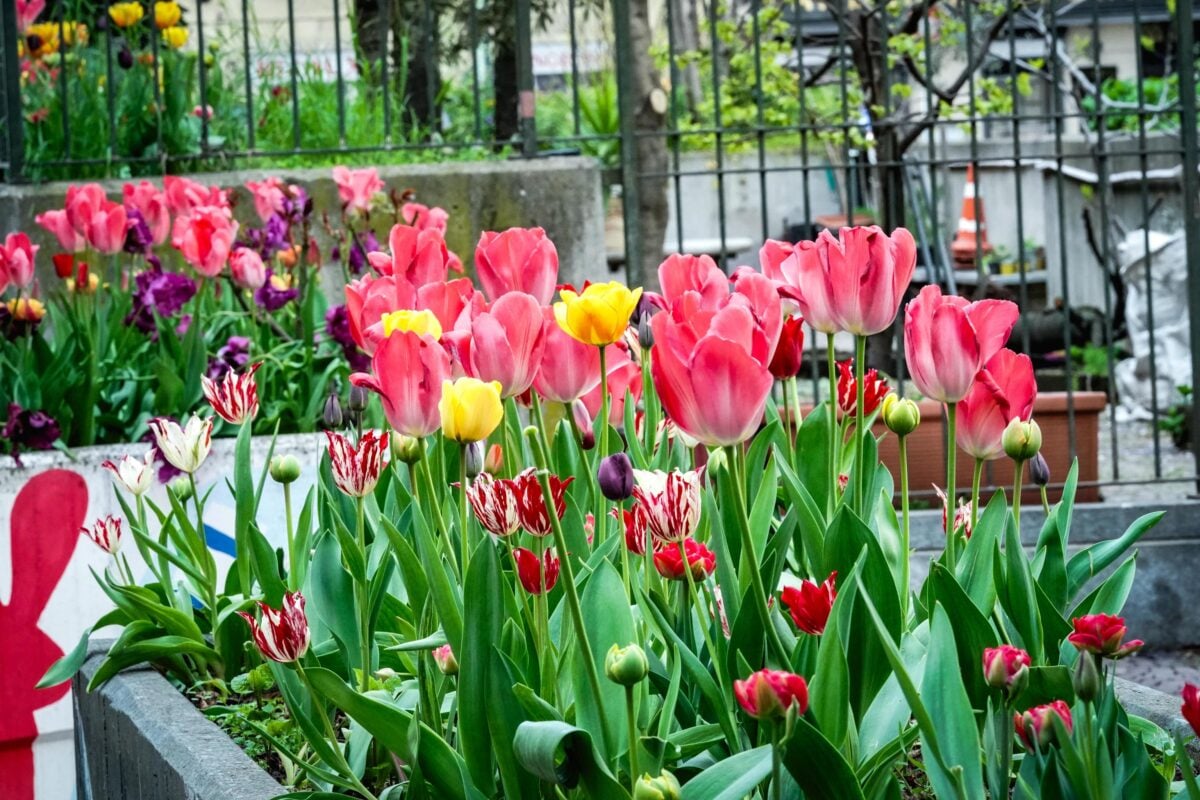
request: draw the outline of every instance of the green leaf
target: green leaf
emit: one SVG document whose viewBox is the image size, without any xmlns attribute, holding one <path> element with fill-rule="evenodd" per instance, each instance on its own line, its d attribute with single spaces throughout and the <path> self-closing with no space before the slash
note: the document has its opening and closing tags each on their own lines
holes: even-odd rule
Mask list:
<svg viewBox="0 0 1200 800">
<path fill-rule="evenodd" d="M 730 756 L 705 769 L 683 786 L 682 800 L 740 800 L 753 792 L 754 788 L 770 775 L 772 767 L 771 746 L 765 745 Z"/>
<path fill-rule="evenodd" d="M 190 639 L 178 636 L 168 635 L 134 642 L 119 648 L 115 645 L 89 682 L 88 687 L 89 692 L 102 685 L 108 680 L 122 670 L 131 666 L 163 660 L 183 655 L 195 655 L 214 662 L 219 661 L 219 656 L 212 648 Z"/>
<path fill-rule="evenodd" d="M 939 797 L 958 797 L 965 800 L 984 797 L 979 737 L 973 711 L 962 680 L 962 670 L 953 645 L 956 639 L 955 627 L 940 602 L 934 609 L 930 633 L 932 644 L 922 686 L 923 695 L 937 700 L 928 706 L 931 721 L 938 734 L 942 747 L 941 756 L 944 763 L 929 769 L 929 777 Z"/>
<path fill-rule="evenodd" d="M 792 735 L 786 743 L 783 758 L 783 765 L 804 791 L 806 800 L 862 800 L 863 794 L 853 769 L 836 746 L 827 739 L 803 717 L 799 717 L 794 721 Z"/>
<path fill-rule="evenodd" d="M 1001 600 L 1003 606 L 1021 637 L 1022 642 L 1036 664 L 1043 660 L 1043 633 L 1031 568 L 1016 531 L 1011 515 L 1007 518 L 1005 554 L 1007 567 Z"/>
<path fill-rule="evenodd" d="M 981 659 L 984 649 L 997 646 L 1000 642 L 999 637 L 987 619 L 971 601 L 962 588 L 942 564 L 934 562 L 931 569 L 931 578 L 938 603 L 952 623 L 960 666 L 966 690 L 975 707 L 983 708 L 988 694 L 981 667 Z M 945 643 L 934 639 L 935 647 L 946 647 Z"/>
<path fill-rule="evenodd" d="M 92 628 L 84 630 L 78 642 L 71 650 L 53 663 L 36 685 L 35 688 L 42 689 L 54 686 L 71 679 L 75 675 L 86 660 L 88 652 L 88 643 Z"/>
<path fill-rule="evenodd" d="M 996 585 L 994 573 L 994 560 L 998 551 L 998 546 L 1008 515 L 1008 507 L 1002 492 L 996 492 L 985 508 L 966 545 L 956 570 L 958 581 L 979 610 L 986 616 L 991 616 L 996 597 Z"/>
<path fill-rule="evenodd" d="M 252 567 L 260 566 L 257 550 L 250 540 L 251 526 L 255 519 L 256 498 L 251 470 L 251 424 L 245 423 L 240 426 L 235 447 L 234 471 L 235 524 L 234 529 L 236 569 L 242 593 L 246 596 L 252 595 Z M 278 608 L 279 598 L 268 597 L 268 604 Z M 265 588 L 264 578 L 260 574 L 259 579 Z"/>
<path fill-rule="evenodd" d="M 821 637 L 817 655 L 817 663 L 810 687 L 810 706 L 823 734 L 839 749 L 843 746 L 849 730 L 849 669 L 838 623 L 840 607 L 831 611 L 825 631 Z M 842 592 L 835 600 L 834 604 L 852 602 L 854 598 L 854 592 Z"/>
<path fill-rule="evenodd" d="M 629 794 L 616 780 L 598 757 L 589 734 L 583 730 L 559 721 L 526 721 L 519 726 L 513 741 L 513 749 L 519 763 L 537 778 L 571 789 L 582 785 L 586 797 L 596 800 L 629 800 Z"/>
<path fill-rule="evenodd" d="M 1089 580 L 1116 560 L 1162 519 L 1166 511 L 1160 511 L 1144 515 L 1135 520 L 1123 534 L 1117 539 L 1096 543 L 1075 554 L 1067 563 L 1067 586 L 1068 596 L 1073 599 Z"/>
<path fill-rule="evenodd" d="M 606 729 L 601 727 L 601 710 L 597 707 L 584 662 L 582 646 L 576 648 L 577 667 L 573 672 L 577 719 L 580 727 L 592 734 L 600 753 L 612 757 L 624 749 L 620 744 L 626 740 L 623 723 L 624 693 L 623 687 L 604 679 L 604 660 L 609 649 L 614 645 L 622 647 L 634 641 L 634 634 L 632 617 L 621 579 L 612 564 L 606 560 L 602 562 L 585 585 L 581 601 L 584 623 L 598 674 L 601 678 L 601 697 L 604 705 Z M 610 752 L 608 742 L 617 745 L 617 749 Z"/>
<path fill-rule="evenodd" d="M 339 546 L 334 536 L 326 534 L 318 539 L 310 568 L 310 586 L 312 605 L 320 622 L 333 634 L 341 648 L 343 657 L 346 664 L 358 664 L 362 657 L 358 653 L 358 623 L 354 605 L 354 594 L 351 579 L 342 566 Z"/>
</svg>

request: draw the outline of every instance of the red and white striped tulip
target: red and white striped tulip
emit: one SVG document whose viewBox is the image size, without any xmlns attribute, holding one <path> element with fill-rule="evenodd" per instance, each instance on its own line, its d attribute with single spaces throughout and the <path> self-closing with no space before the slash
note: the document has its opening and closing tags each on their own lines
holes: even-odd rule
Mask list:
<svg viewBox="0 0 1200 800">
<path fill-rule="evenodd" d="M 534 536 L 546 536 L 552 532 L 552 521 L 547 510 L 541 486 L 534 468 L 528 468 L 517 475 L 513 481 L 516 492 L 517 504 L 521 527 Z M 575 478 L 569 477 L 565 480 L 550 474 L 548 478 L 557 517 L 561 519 L 565 511 L 565 493 L 567 488 Z"/>
<path fill-rule="evenodd" d="M 206 398 L 216 413 L 225 420 L 233 424 L 241 424 L 251 420 L 256 416 L 259 407 L 256 382 L 253 375 L 261 365 L 261 361 L 252 365 L 244 372 L 239 374 L 232 370 L 228 371 L 220 382 L 215 381 L 206 376 L 201 377 L 203 391 Z"/>
<path fill-rule="evenodd" d="M 128 455 L 123 456 L 119 461 L 106 460 L 102 463 L 102 467 L 112 472 L 116 481 L 132 494 L 136 496 L 142 495 L 151 488 L 154 480 L 154 473 L 152 466 L 154 459 L 154 453 L 152 449 L 141 459 Z"/>
<path fill-rule="evenodd" d="M 257 602 L 262 618 L 257 622 L 251 614 L 242 611 L 236 612 L 249 623 L 255 645 L 264 658 L 281 663 L 297 662 L 307 651 L 310 641 L 310 630 L 304 610 L 305 600 L 301 592 L 290 592 L 284 595 L 280 610 L 272 609 L 261 601 Z"/>
<path fill-rule="evenodd" d="M 88 537 L 102 550 L 111 555 L 115 555 L 120 548 L 122 536 L 122 522 L 120 518 L 109 515 L 103 518 L 96 519 L 91 527 L 81 527 L 80 532 Z"/>
<path fill-rule="evenodd" d="M 363 433 L 357 446 L 341 433 L 326 431 L 334 481 L 341 491 L 351 497 L 364 497 L 374 489 L 379 479 L 384 463 L 384 453 L 389 449 L 389 433 L 370 431 Z"/>
<path fill-rule="evenodd" d="M 643 507 L 646 518 L 646 528 L 657 543 L 675 543 L 683 541 L 694 534 L 699 523 L 701 510 L 700 471 L 671 472 L 635 470 L 634 498 Z"/>
<path fill-rule="evenodd" d="M 546 549 L 541 559 L 533 552 L 525 548 L 514 548 L 513 557 L 516 563 L 518 578 L 523 588 L 530 594 L 537 595 L 549 592 L 556 584 L 560 570 L 560 559 L 556 556 L 553 548 Z"/>
<path fill-rule="evenodd" d="M 518 506 L 517 487 L 513 480 L 494 478 L 489 472 L 483 472 L 472 481 L 467 492 L 467 497 L 474 512 L 482 527 L 494 536 L 507 537 L 521 528 L 521 522 Z"/>
<path fill-rule="evenodd" d="M 165 460 L 177 469 L 190 474 L 199 469 L 209 453 L 211 445 L 212 418 L 203 419 L 193 414 L 184 427 L 171 420 L 163 418 L 152 419 L 149 424 L 159 451 Z"/>
</svg>

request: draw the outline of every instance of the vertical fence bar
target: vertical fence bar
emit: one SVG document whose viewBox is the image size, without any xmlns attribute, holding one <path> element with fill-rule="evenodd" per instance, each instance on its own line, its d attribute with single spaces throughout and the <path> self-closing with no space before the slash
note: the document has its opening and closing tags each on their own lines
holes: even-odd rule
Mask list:
<svg viewBox="0 0 1200 800">
<path fill-rule="evenodd" d="M 17 51 L 18 33 L 14 2 L 2 2 L 0 6 L 0 33 L 3 37 L 3 92 L 4 96 L 6 181 L 10 183 L 19 183 L 24 181 L 24 120 L 21 99 L 19 57 Z"/>
<path fill-rule="evenodd" d="M 727 238 L 724 187 L 724 164 L 723 135 L 724 131 L 722 110 L 721 93 L 720 58 L 721 49 L 717 28 L 716 0 L 709 0 L 708 9 L 710 40 L 712 86 L 714 113 L 713 123 L 715 156 L 715 169 L 717 189 L 719 238 L 720 252 L 718 262 L 722 269 L 727 269 L 726 242 Z"/>
<path fill-rule="evenodd" d="M 515 28 L 516 32 L 518 99 L 518 124 L 521 137 L 522 155 L 527 158 L 536 156 L 538 151 L 536 120 L 536 104 L 532 58 L 532 39 L 531 6 L 530 0 L 517 0 Z"/>
<path fill-rule="evenodd" d="M 425 82 L 426 108 L 429 116 L 428 121 L 430 128 L 429 135 L 441 130 L 441 125 L 437 102 L 438 86 L 440 81 L 438 35 L 438 19 L 431 0 L 426 0 L 423 4 L 423 33 L 426 39 L 423 55 L 425 62 Z"/>
<path fill-rule="evenodd" d="M 343 59 L 340 27 L 341 23 L 340 0 L 333 0 L 334 19 L 333 20 L 335 49 L 335 62 L 337 93 L 337 104 L 339 143 L 343 147 L 347 144 L 346 127 L 345 85 L 342 63 Z"/>
<path fill-rule="evenodd" d="M 156 150 L 159 161 L 160 170 L 163 174 L 167 174 L 168 160 L 164 145 L 163 132 L 163 102 L 161 82 L 158 78 L 163 68 L 161 59 L 163 54 L 162 41 L 162 31 L 155 30 L 150 37 L 153 62 L 153 76 L 151 81 L 154 98 Z"/>
<path fill-rule="evenodd" d="M 117 155 L 116 122 L 115 113 L 115 85 L 112 53 L 113 23 L 110 19 L 105 35 L 105 94 L 108 129 L 108 159 L 106 176 L 111 175 L 111 166 Z"/>
<path fill-rule="evenodd" d="M 255 150 L 255 121 L 253 91 L 253 74 L 251 66 L 250 43 L 250 24 L 248 0 L 242 0 L 241 4 L 242 16 L 242 40 L 244 75 L 244 86 L 246 113 L 247 139 L 247 149 L 251 151 Z"/>
<path fill-rule="evenodd" d="M 756 130 L 760 203 L 761 235 L 764 240 L 770 238 L 768 211 L 767 173 L 765 151 L 765 118 L 763 102 L 762 63 L 760 36 L 760 28 L 761 0 L 753 0 L 751 5 L 752 23 L 752 33 L 754 40 L 754 70 L 755 84 L 754 93 L 756 113 Z"/>
<path fill-rule="evenodd" d="M 483 138 L 482 113 L 482 102 L 480 94 L 478 13 L 477 0 L 467 0 L 470 4 L 468 20 L 468 35 L 471 57 L 471 76 L 473 100 L 473 114 L 474 134 L 476 142 L 481 142 Z"/>
<path fill-rule="evenodd" d="M 1022 171 L 1020 93 L 1018 82 L 1019 72 L 1016 50 L 1016 31 L 1012 18 L 1014 11 L 1014 0 L 1008 0 L 1007 9 L 1009 20 L 1007 24 L 1008 34 L 1010 82 L 1010 92 L 1012 99 L 1012 131 L 1014 186 L 1017 234 L 1018 273 L 1019 279 L 1018 296 L 1021 313 L 1029 312 L 1029 293 L 1027 269 L 1027 260 L 1029 256 L 1026 252 L 1023 210 L 1023 178 Z M 1022 351 L 1031 356 L 1031 340 L 1029 325 L 1021 325 Z"/>
<path fill-rule="evenodd" d="M 579 84 L 578 53 L 576 22 L 576 0 L 568 0 L 568 20 L 570 47 L 573 130 L 576 136 L 581 135 L 581 114 Z M 668 1 L 668 15 L 670 14 Z"/>
<path fill-rule="evenodd" d="M 390 146 L 392 141 L 392 87 L 390 75 L 390 44 L 392 37 L 392 24 L 391 20 L 393 0 L 381 0 L 384 32 L 382 39 L 383 47 L 381 62 L 381 92 L 383 100 L 384 135 L 384 146 Z"/>
<path fill-rule="evenodd" d="M 1189 335 L 1191 354 L 1193 386 L 1200 377 L 1200 215 L 1200 199 L 1197 194 L 1200 184 L 1197 173 L 1200 163 L 1197 152 L 1200 142 L 1197 135 L 1196 80 L 1193 58 L 1195 47 L 1193 28 L 1193 0 L 1176 0 L 1176 26 L 1178 31 L 1180 59 L 1179 82 L 1180 112 L 1180 133 L 1182 145 L 1182 180 L 1185 242 L 1188 258 Z M 1200 401 L 1193 401 L 1192 406 L 1192 446 L 1198 482 L 1196 488 L 1200 492 L 1200 434 Z"/>
<path fill-rule="evenodd" d="M 61 18 L 58 25 L 59 32 L 58 54 L 60 58 L 59 83 L 61 110 L 61 124 L 63 136 L 63 161 L 70 161 L 71 157 L 70 106 L 67 76 L 70 71 L 62 66 L 65 61 L 66 38 L 65 31 L 65 23 Z"/>
<path fill-rule="evenodd" d="M 808 233 L 812 232 L 812 209 L 810 179 L 810 167 L 808 153 L 808 138 L 809 128 L 807 108 L 807 76 L 804 59 L 804 6 L 800 0 L 793 0 L 795 48 L 797 63 L 798 118 L 797 122 L 800 130 L 800 156 L 804 220 Z M 810 355 L 809 359 L 814 407 L 822 402 L 822 393 L 827 383 L 821 380 L 820 366 L 824 361 L 818 340 L 822 338 L 813 329 L 809 328 L 807 338 L 809 343 Z"/>
<path fill-rule="evenodd" d="M 298 94 L 299 84 L 294 5 L 294 0 L 287 0 L 287 18 L 289 42 L 290 76 L 292 116 L 293 148 L 297 151 L 301 149 L 301 136 L 299 118 L 299 99 Z"/>
<path fill-rule="evenodd" d="M 203 2 L 195 2 L 198 55 L 197 61 L 199 102 L 201 131 L 200 140 L 200 149 L 202 154 L 206 154 L 208 150 L 208 132 L 209 128 L 207 94 L 207 70 L 205 64 L 205 44 L 203 14 Z M 291 4 L 289 1 L 289 13 Z"/>
<path fill-rule="evenodd" d="M 631 17 L 630 0 L 613 0 L 612 5 L 616 52 L 616 64 L 622 169 L 622 189 L 626 279 L 640 277 L 642 270 L 642 249 L 639 208 L 638 165 L 635 123 L 634 93 L 631 57 Z"/>
<path fill-rule="evenodd" d="M 668 43 L 669 94 L 668 103 L 668 132 L 671 155 L 671 164 L 673 191 L 675 204 L 677 251 L 682 254 L 684 237 L 681 182 L 680 167 L 680 138 L 679 134 L 677 98 L 676 91 L 679 81 L 676 54 L 674 7 L 677 0 L 669 0 L 665 3 Z"/>
</svg>

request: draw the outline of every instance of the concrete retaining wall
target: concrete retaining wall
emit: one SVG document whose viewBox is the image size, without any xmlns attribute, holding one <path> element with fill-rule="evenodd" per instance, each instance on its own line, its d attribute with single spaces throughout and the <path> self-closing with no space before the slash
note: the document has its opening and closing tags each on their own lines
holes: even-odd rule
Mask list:
<svg viewBox="0 0 1200 800">
<path fill-rule="evenodd" d="M 110 642 L 92 642 L 89 658 L 73 682 L 75 724 L 77 797 L 82 800 L 266 800 L 284 793 L 285 789 L 251 759 L 216 725 L 204 717 L 183 694 L 152 668 L 126 670 L 92 693 L 86 691 L 87 682 L 99 667 Z"/>
<path fill-rule="evenodd" d="M 599 167 L 593 159 L 580 157 L 553 157 L 541 159 L 421 164 L 378 168 L 388 190 L 414 189 L 419 202 L 445 208 L 450 214 L 447 236 L 448 247 L 459 255 L 468 270 L 473 269 L 473 250 L 481 232 L 512 227 L 542 226 L 557 247 L 560 259 L 560 281 L 581 285 L 584 279 L 608 280 L 604 248 L 604 224 Z M 260 225 L 244 183 L 271 175 L 304 187 L 315 201 L 314 234 L 321 240 L 320 214 L 327 212 L 336 225 L 340 204 L 329 168 L 299 169 L 276 168 L 189 176 L 205 184 L 239 188 L 236 215 L 244 224 Z M 58 249 L 52 237 L 33 221 L 36 215 L 51 208 L 61 208 L 68 182 L 33 185 L 0 185 L 0 234 L 22 229 L 45 248 L 38 272 L 44 283 L 55 279 L 49 255 Z M 113 198 L 119 198 L 123 181 L 101 181 Z M 376 232 L 385 247 L 390 226 L 381 221 Z M 328 275 L 341 274 L 334 268 Z"/>
</svg>

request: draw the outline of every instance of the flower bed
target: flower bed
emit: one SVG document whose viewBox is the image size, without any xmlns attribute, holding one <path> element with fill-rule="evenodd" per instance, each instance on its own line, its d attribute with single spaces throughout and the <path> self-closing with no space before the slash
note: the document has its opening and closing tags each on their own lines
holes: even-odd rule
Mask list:
<svg viewBox="0 0 1200 800">
<path fill-rule="evenodd" d="M 256 508 L 267 480 L 290 488 L 304 470 L 295 456 L 253 466 L 251 431 L 270 398 L 252 364 L 205 388 L 214 414 L 150 426 L 161 457 L 187 475 L 160 504 L 146 498 L 148 464 L 135 458 L 115 464 L 121 518 L 97 520 L 86 532 L 115 558 L 99 582 L 117 608 L 99 621 L 122 629 L 88 687 L 100 686 L 123 667 L 151 661 L 179 686 L 241 701 L 245 690 L 280 693 L 289 721 L 265 724 L 247 711 L 230 711 L 234 730 L 253 729 L 290 768 L 287 782 L 300 796 L 390 798 L 412 791 L 457 797 L 567 795 L 583 797 L 875 797 L 901 794 L 901 771 L 940 797 L 1170 795 L 1183 742 L 1125 712 L 1113 687 L 1118 662 L 1141 647 L 1119 615 L 1134 584 L 1133 546 L 1162 516 L 1145 514 L 1119 536 L 1068 556 L 1078 474 L 1072 469 L 1030 556 L 1019 544 L 1023 465 L 1042 475 L 1032 364 L 1004 347 L 1017 313 L 1006 301 L 969 302 L 925 286 L 905 310 L 907 369 L 922 394 L 943 404 L 948 420 L 945 545 L 918 592 L 909 591 L 911 547 L 905 440 L 922 426 L 920 407 L 873 384 L 862 363 L 866 338 L 891 325 L 912 274 L 916 247 L 907 232 L 860 228 L 795 246 L 770 242 L 759 266 L 728 277 L 707 257 L 671 256 L 660 269 L 661 295 L 612 283 L 559 288 L 545 238 L 526 230 L 484 235 L 476 261 L 480 290 L 446 316 L 451 282 L 425 273 L 401 237 L 346 294 L 350 336 L 371 360 L 350 376 L 352 425 L 331 408 L 320 474 L 306 496 L 284 491 L 284 522 L 268 534 Z M 796 312 L 818 333 L 856 335 L 858 362 L 831 379 L 831 398 L 794 426 L 773 394 L 791 398 L 802 346 Z M 236 557 L 223 577 L 204 541 L 209 495 L 192 477 L 205 461 L 216 417 L 238 432 L 230 477 Z M 1013 500 L 956 488 L 959 451 L 974 464 L 1016 462 Z M 879 462 L 875 420 L 903 445 L 897 479 Z M 77 650 L 52 667 L 47 684 L 72 673 L 82 656 Z M 1200 696 L 1187 689 L 1183 714 L 1200 726 Z M 137 582 L 127 554 L 144 564 L 150 580 Z M 1198 792 L 1185 768 L 1183 791 Z"/>
</svg>

